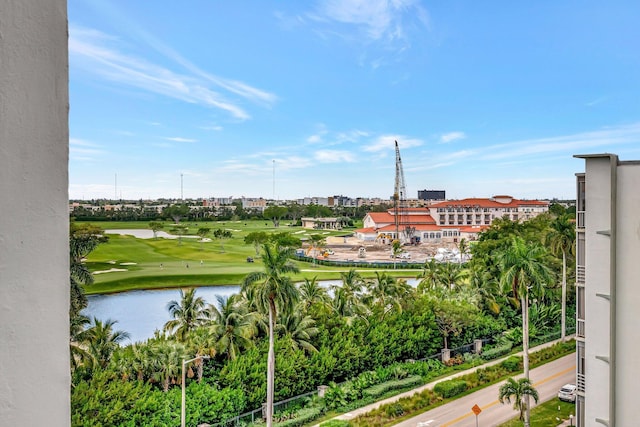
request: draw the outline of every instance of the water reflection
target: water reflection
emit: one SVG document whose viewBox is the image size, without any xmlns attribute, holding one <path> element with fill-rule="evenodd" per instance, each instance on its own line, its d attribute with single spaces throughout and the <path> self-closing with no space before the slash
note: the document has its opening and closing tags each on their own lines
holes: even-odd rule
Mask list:
<svg viewBox="0 0 640 427">
<path fill-rule="evenodd" d="M 170 289 L 168 290 L 157 290 L 135 291 L 109 295 L 96 295 L 88 296 L 88 307 L 82 312 L 85 315 L 103 320 L 109 319 L 118 320 L 115 329 L 123 330 L 129 333 L 131 342 L 142 341 L 151 337 L 156 329 L 161 329 L 170 318 L 166 306 L 170 300 L 179 300 L 179 289 Z M 240 291 L 239 286 L 220 286 L 216 287 L 201 287 L 195 293 L 209 303 L 217 304 L 216 296 L 229 296 Z M 318 282 L 323 286 L 328 288 L 334 285 L 341 285 L 341 280 L 324 280 Z M 407 279 L 408 284 L 416 286 L 417 279 Z"/>
</svg>

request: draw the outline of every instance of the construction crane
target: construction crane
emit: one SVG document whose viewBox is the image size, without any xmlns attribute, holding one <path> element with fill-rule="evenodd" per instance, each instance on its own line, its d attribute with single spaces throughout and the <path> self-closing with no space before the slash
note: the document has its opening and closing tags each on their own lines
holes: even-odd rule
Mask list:
<svg viewBox="0 0 640 427">
<path fill-rule="evenodd" d="M 395 162 L 395 171 L 394 202 L 394 214 L 396 238 L 403 243 L 408 242 L 412 243 L 412 239 L 415 232 L 415 227 L 412 227 L 409 220 L 407 210 L 407 203 L 405 181 L 401 158 L 397 139 L 395 142 L 395 153 L 396 157 Z"/>
</svg>

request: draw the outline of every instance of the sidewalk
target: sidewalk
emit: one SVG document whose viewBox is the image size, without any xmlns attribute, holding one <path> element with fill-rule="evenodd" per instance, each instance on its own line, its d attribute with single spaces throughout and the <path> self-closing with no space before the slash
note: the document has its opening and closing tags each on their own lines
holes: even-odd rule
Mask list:
<svg viewBox="0 0 640 427">
<path fill-rule="evenodd" d="M 512 354 L 460 372 L 447 376 L 426 384 L 417 388 L 365 406 L 344 414 L 331 418 L 334 420 L 349 420 L 378 408 L 383 405 L 395 402 L 404 397 L 408 397 L 421 392 L 427 389 L 432 389 L 437 383 L 459 377 L 474 372 L 479 369 L 498 364 L 512 356 L 521 356 L 523 352 L 520 352 Z M 551 346 L 562 341 L 559 339 L 530 348 L 529 352 L 532 353 Z M 572 336 L 567 336 L 567 340 L 572 338 Z M 319 424 L 316 424 L 312 427 L 319 427 Z M 331 420 L 323 420 L 326 422 Z M 562 426 L 570 424 L 562 424 Z"/>
</svg>

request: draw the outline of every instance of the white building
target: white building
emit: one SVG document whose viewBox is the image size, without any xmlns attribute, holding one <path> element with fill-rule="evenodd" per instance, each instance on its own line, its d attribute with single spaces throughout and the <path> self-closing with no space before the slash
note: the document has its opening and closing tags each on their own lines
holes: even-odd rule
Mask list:
<svg viewBox="0 0 640 427">
<path fill-rule="evenodd" d="M 418 242 L 448 242 L 457 243 L 459 239 L 476 240 L 479 233 L 491 225 L 495 218 L 507 218 L 514 221 L 527 220 L 548 211 L 549 202 L 536 200 L 521 200 L 508 196 L 495 196 L 491 198 L 470 198 L 459 200 L 452 200 L 434 203 L 426 207 L 415 207 L 411 206 L 406 209 L 401 220 L 402 230 L 409 226 L 415 230 L 414 235 Z M 379 239 L 388 242 L 396 238 L 394 209 L 390 209 L 386 212 L 372 212 L 367 214 L 363 221 L 363 228 L 355 231 L 357 238 L 366 241 L 373 241 Z"/>
<path fill-rule="evenodd" d="M 639 425 L 636 396 L 640 372 L 639 354 L 640 346 L 640 310 L 640 214 L 640 161 L 621 161 L 613 154 L 577 155 L 585 161 L 585 172 L 577 175 L 577 249 L 576 253 L 577 331 L 577 394 L 576 413 L 578 426 L 632 426 Z"/>
<path fill-rule="evenodd" d="M 69 426 L 70 421 L 69 302 L 68 129 L 68 47 L 67 4 L 65 0 L 1 0 L 0 6 L 0 149 L 2 156 L 0 171 L 0 193 L 4 201 L 0 205 L 0 288 L 0 403 L 0 426 Z"/>
</svg>

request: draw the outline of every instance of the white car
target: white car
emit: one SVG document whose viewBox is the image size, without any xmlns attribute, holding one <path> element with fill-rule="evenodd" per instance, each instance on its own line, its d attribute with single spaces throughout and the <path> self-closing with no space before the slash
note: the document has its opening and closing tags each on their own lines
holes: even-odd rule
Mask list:
<svg viewBox="0 0 640 427">
<path fill-rule="evenodd" d="M 566 385 L 562 386 L 558 393 L 558 398 L 563 401 L 575 403 L 576 399 L 576 385 L 572 384 L 564 384 Z"/>
</svg>

